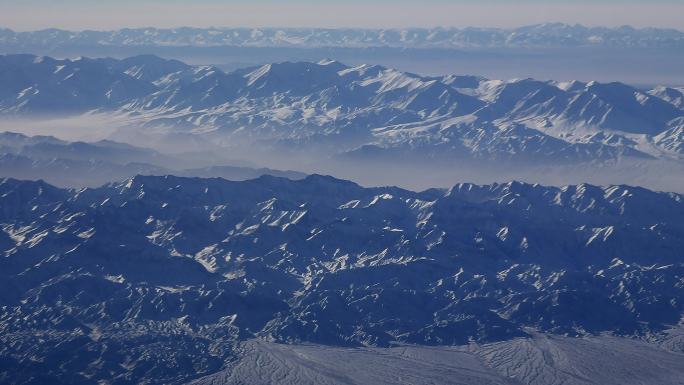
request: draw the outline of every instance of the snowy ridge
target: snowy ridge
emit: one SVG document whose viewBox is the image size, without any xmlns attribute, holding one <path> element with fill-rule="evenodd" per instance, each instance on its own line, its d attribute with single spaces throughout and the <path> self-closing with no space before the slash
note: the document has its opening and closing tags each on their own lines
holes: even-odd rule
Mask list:
<svg viewBox="0 0 684 385">
<path fill-rule="evenodd" d="M 216 47 L 225 46 L 262 47 L 389 47 L 422 48 L 513 47 L 575 47 L 579 46 L 618 47 L 674 47 L 681 48 L 684 44 L 684 33 L 678 30 L 651 28 L 639 29 L 626 26 L 617 28 L 595 27 L 557 23 L 549 23 L 510 29 L 484 28 L 447 28 L 371 29 L 251 28 L 188 28 L 164 29 L 152 28 L 124 29 L 112 31 L 68 31 L 55 29 L 27 32 L 17 32 L 7 29 L 0 30 L 0 46 L 18 47 L 25 46 L 180 46 Z"/>
<path fill-rule="evenodd" d="M 682 154 L 680 129 L 684 116 L 677 90 L 658 88 L 646 92 L 621 83 L 537 81 L 531 78 L 503 81 L 465 76 L 424 77 L 379 66 L 363 65 L 352 67 L 330 60 L 318 62 L 277 63 L 225 73 L 214 67 L 194 67 L 149 56 L 140 56 L 123 60 L 101 59 L 60 60 L 26 55 L 0 56 L 0 67 L 12 75 L 0 80 L 0 114 L 7 115 L 110 113 L 155 130 L 181 130 L 205 136 L 218 143 L 258 143 L 287 148 L 293 145 L 349 158 L 408 158 L 506 160 L 558 162 L 613 161 L 622 157 L 680 159 Z"/>
</svg>

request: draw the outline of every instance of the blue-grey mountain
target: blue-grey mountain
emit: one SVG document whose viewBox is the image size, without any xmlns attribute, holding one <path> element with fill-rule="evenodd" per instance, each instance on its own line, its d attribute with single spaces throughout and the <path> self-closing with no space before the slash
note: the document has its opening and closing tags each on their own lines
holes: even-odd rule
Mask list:
<svg viewBox="0 0 684 385">
<path fill-rule="evenodd" d="M 150 28 L 125 29 L 110 31 L 70 31 L 55 29 L 25 32 L 16 32 L 9 29 L 0 30 L 0 47 L 73 46 L 90 47 L 96 45 L 113 46 L 197 46 L 298 47 L 388 47 L 417 48 L 514 47 L 574 47 L 578 46 L 625 47 L 684 47 L 684 33 L 678 30 L 661 28 L 634 28 L 627 26 L 617 28 L 595 27 L 557 23 L 548 23 L 508 29 L 490 28 L 418 28 L 396 29 L 365 29 L 343 28 L 339 29 L 309 28 L 181 28 L 170 29 Z"/>
<path fill-rule="evenodd" d="M 639 187 L 578 185 L 559 188 L 517 183 L 486 185 L 459 184 L 449 189 L 414 192 L 397 188 L 364 188 L 347 181 L 316 175 L 297 181 L 269 176 L 241 182 L 212 179 L 143 176 L 98 188 L 64 190 L 45 183 L 4 179 L 0 184 L 0 277 L 4 285 L 0 297 L 0 371 L 15 384 L 44 382 L 181 383 L 217 372 L 244 356 L 243 341 L 257 339 L 292 343 L 305 342 L 332 346 L 459 345 L 535 337 L 537 333 L 579 337 L 608 335 L 670 342 L 660 359 L 664 364 L 678 358 L 683 345 L 670 335 L 684 314 L 681 300 L 684 240 L 684 202 L 680 194 L 653 192 Z M 502 370 L 501 354 L 492 352 L 484 362 Z M 540 383 L 544 377 L 527 377 L 509 368 L 523 383 Z M 670 381 L 675 372 L 662 370 L 663 383 Z M 560 350 L 573 346 L 555 339 Z"/>
<path fill-rule="evenodd" d="M 157 132 L 161 131 L 192 133 L 226 145 L 250 143 L 271 146 L 275 149 L 318 152 L 344 158 L 446 161 L 475 159 L 484 163 L 504 160 L 537 163 L 613 162 L 620 159 L 680 159 L 682 155 L 682 129 L 684 121 L 680 89 L 658 87 L 652 90 L 642 90 L 620 83 L 538 81 L 531 79 L 500 81 L 471 76 L 426 77 L 371 65 L 350 67 L 335 61 L 280 63 L 226 73 L 212 66 L 190 66 L 149 56 L 140 56 L 123 60 L 96 59 L 61 60 L 27 55 L 0 56 L 0 114 L 6 116 L 69 115 L 109 113 Z"/>
</svg>

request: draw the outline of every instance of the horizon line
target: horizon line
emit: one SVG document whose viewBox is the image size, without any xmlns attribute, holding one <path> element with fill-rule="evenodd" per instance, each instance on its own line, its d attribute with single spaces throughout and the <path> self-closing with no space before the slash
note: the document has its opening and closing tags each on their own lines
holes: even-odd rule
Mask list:
<svg viewBox="0 0 684 385">
<path fill-rule="evenodd" d="M 256 25 L 249 26 L 245 25 L 237 26 L 222 25 L 196 26 L 186 24 L 175 26 L 165 26 L 161 27 L 152 25 L 124 26 L 113 28 L 96 29 L 90 28 L 68 28 L 52 26 L 48 26 L 36 29 L 21 29 L 0 26 L 0 31 L 4 30 L 16 33 L 33 33 L 54 30 L 79 33 L 86 32 L 111 32 L 125 30 L 141 30 L 146 29 L 167 30 L 186 29 L 209 30 L 268 29 L 291 30 L 355 30 L 374 31 L 397 30 L 435 30 L 439 29 L 450 30 L 461 30 L 474 29 L 500 31 L 513 31 L 524 28 L 554 25 L 572 27 L 580 27 L 588 29 L 596 29 L 601 28 L 611 30 L 618 30 L 624 28 L 628 28 L 638 31 L 651 30 L 676 31 L 684 34 L 684 28 L 665 26 L 636 26 L 632 24 L 618 24 L 614 25 L 602 24 L 572 23 L 551 21 L 550 22 L 523 24 L 513 27 L 494 26 L 454 25 L 419 26 L 370 27 L 350 26 L 300 26 Z"/>
</svg>

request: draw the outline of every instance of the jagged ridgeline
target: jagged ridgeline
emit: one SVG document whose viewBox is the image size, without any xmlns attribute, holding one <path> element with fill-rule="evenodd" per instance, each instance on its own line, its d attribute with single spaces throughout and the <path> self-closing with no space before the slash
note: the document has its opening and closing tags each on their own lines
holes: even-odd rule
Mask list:
<svg viewBox="0 0 684 385">
<path fill-rule="evenodd" d="M 504 341 L 538 332 L 567 336 L 610 334 L 625 337 L 651 337 L 672 328 L 683 317 L 682 291 L 684 236 L 684 203 L 680 194 L 654 192 L 639 187 L 578 185 L 559 188 L 517 183 L 485 185 L 459 184 L 452 188 L 414 192 L 396 188 L 365 188 L 347 181 L 316 175 L 297 181 L 269 176 L 243 182 L 179 177 L 139 177 L 98 188 L 75 190 L 59 189 L 45 183 L 4 179 L 0 184 L 0 281 L 0 372 L 13 382 L 129 382 L 181 383 L 216 372 L 237 355 L 242 342 L 256 337 L 277 342 L 307 342 L 334 346 L 455 345 Z"/>
<path fill-rule="evenodd" d="M 532 79 L 492 80 L 474 76 L 454 76 L 426 77 L 374 65 L 348 66 L 335 61 L 278 63 L 226 73 L 213 66 L 193 66 L 152 56 L 139 56 L 126 59 L 91 59 L 63 60 L 25 55 L 0 56 L 0 114 L 5 117 L 68 116 L 101 113 L 124 119 L 140 131 L 192 133 L 217 143 L 257 143 L 281 150 L 317 154 L 322 152 L 332 157 L 365 161 L 378 160 L 441 163 L 474 160 L 481 164 L 514 161 L 520 164 L 575 164 L 579 162 L 614 162 L 624 158 L 681 160 L 684 149 L 684 127 L 683 92 L 681 88 L 664 87 L 642 90 L 620 83 L 536 81 Z"/>
<path fill-rule="evenodd" d="M 346 47 L 449 48 L 488 47 L 493 48 L 514 47 L 571 47 L 678 48 L 684 46 L 684 33 L 675 29 L 655 28 L 638 29 L 627 26 L 617 28 L 599 27 L 589 27 L 559 23 L 546 23 L 509 29 L 493 28 L 425 28 L 379 29 L 346 28 L 338 29 L 314 28 L 192 28 L 188 27 L 168 29 L 160 28 L 129 28 L 111 31 L 71 31 L 56 29 L 17 32 L 9 29 L 0 29 L 0 47 L 7 49 L 46 47 L 78 48 L 107 47 L 230 47 Z"/>
</svg>

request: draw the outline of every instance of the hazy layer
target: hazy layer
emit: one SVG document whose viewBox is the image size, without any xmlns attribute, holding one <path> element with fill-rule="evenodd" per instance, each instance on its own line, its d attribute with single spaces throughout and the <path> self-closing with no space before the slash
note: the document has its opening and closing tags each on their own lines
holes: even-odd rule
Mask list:
<svg viewBox="0 0 684 385">
<path fill-rule="evenodd" d="M 310 151 L 281 152 L 266 145 L 225 142 L 221 144 L 183 131 L 164 133 L 141 129 L 136 121 L 128 121 L 119 116 L 100 114 L 50 119 L 24 119 L 0 120 L 0 131 L 9 131 L 32 135 L 51 135 L 63 140 L 92 142 L 107 139 L 153 150 L 165 155 L 148 167 L 120 170 L 103 179 L 102 169 L 92 168 L 92 178 L 87 175 L 79 175 L 79 179 L 61 178 L 56 173 L 47 178 L 53 184 L 64 186 L 98 185 L 110 180 L 121 180 L 138 173 L 192 175 L 182 170 L 224 165 L 281 170 L 291 170 L 307 173 L 327 174 L 354 181 L 365 186 L 378 186 L 393 185 L 414 190 L 421 190 L 433 187 L 449 187 L 462 182 L 485 184 L 515 180 L 557 186 L 586 183 L 601 185 L 628 184 L 660 191 L 684 192 L 684 165 L 676 161 L 624 159 L 615 163 L 601 164 L 558 165 L 531 164 L 486 163 L 473 160 L 444 163 L 418 159 L 405 159 L 401 161 L 349 161 L 337 158 L 330 158 L 330 154 Z M 21 171 L 3 175 L 22 179 Z M 116 164 L 126 165 L 131 161 L 123 156 Z M 31 172 L 24 179 L 35 179 L 40 173 Z M 204 172 L 200 176 L 222 176 Z"/>
</svg>

